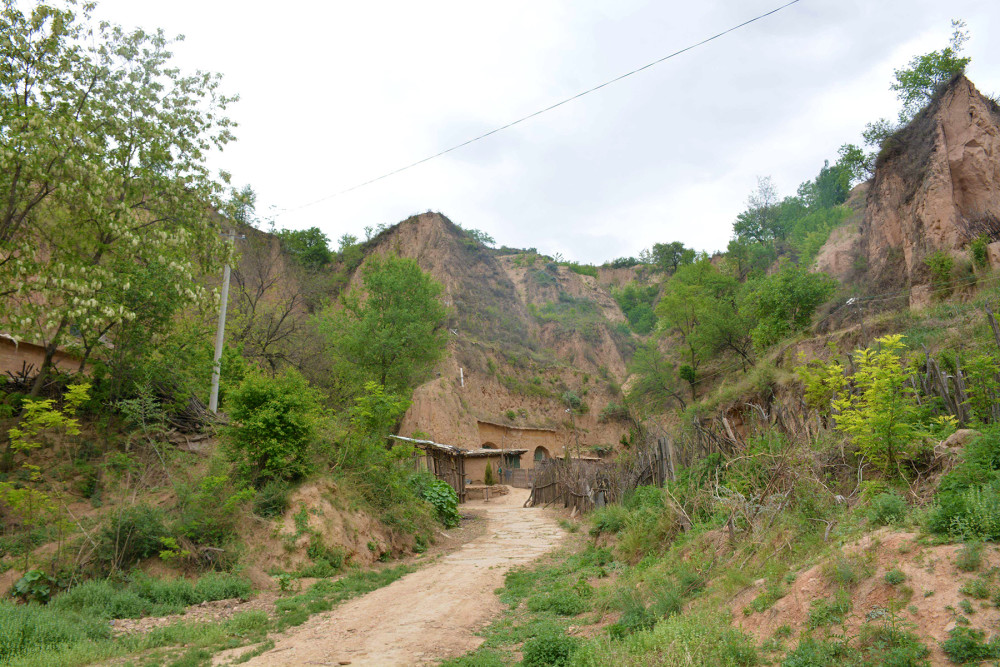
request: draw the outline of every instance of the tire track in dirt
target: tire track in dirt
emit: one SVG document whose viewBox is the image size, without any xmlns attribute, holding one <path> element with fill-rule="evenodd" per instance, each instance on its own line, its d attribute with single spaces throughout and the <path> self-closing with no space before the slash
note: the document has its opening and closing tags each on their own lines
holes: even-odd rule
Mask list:
<svg viewBox="0 0 1000 667">
<path fill-rule="evenodd" d="M 272 667 L 287 665 L 412 665 L 427 664 L 475 650 L 483 640 L 474 634 L 502 611 L 502 606 L 494 592 L 503 582 L 504 574 L 513 567 L 528 563 L 556 547 L 564 536 L 554 512 L 536 508 L 521 508 L 528 492 L 514 488 L 513 493 L 484 503 L 478 502 L 463 506 L 480 510 L 488 522 L 485 534 L 443 557 L 437 562 L 408 575 L 390 585 L 311 618 L 305 623 L 275 638 L 275 648 L 243 664 L 253 667 Z"/>
</svg>

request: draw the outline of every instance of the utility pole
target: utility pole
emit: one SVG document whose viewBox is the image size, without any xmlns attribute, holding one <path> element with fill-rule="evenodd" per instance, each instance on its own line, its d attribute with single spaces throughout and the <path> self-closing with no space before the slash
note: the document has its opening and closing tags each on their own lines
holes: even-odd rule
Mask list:
<svg viewBox="0 0 1000 667">
<path fill-rule="evenodd" d="M 214 414 L 218 412 L 218 397 L 221 368 L 221 358 L 224 340 L 224 336 L 231 268 L 227 260 L 224 269 L 220 310 L 215 345 L 209 406 L 209 410 Z M 235 230 L 232 230 L 226 235 L 231 245 L 235 239 Z"/>
</svg>

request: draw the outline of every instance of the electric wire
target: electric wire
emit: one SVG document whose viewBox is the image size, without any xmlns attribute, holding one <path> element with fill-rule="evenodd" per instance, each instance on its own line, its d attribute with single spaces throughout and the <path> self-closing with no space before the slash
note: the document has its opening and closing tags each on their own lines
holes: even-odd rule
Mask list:
<svg viewBox="0 0 1000 667">
<path fill-rule="evenodd" d="M 548 112 L 648 69 L 777 13 L 802 1 L 792 0 L 785 4 L 695 43 L 675 51 L 654 61 L 611 79 L 543 108 L 436 153 L 363 182 L 320 198 L 299 205 L 281 209 L 275 213 L 274 217 L 313 206 L 385 179 L 460 149 Z"/>
</svg>

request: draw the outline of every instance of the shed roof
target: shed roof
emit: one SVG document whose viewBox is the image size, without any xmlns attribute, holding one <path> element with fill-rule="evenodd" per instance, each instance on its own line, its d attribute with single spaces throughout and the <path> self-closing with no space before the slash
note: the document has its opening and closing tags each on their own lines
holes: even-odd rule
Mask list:
<svg viewBox="0 0 1000 667">
<path fill-rule="evenodd" d="M 467 457 L 482 457 L 499 456 L 503 454 L 522 454 L 527 452 L 527 449 L 495 449 L 481 448 L 470 450 L 463 449 L 452 445 L 448 445 L 427 440 L 423 440 L 391 435 L 392 439 L 411 443 L 421 447 L 445 452 L 454 456 Z"/>
</svg>

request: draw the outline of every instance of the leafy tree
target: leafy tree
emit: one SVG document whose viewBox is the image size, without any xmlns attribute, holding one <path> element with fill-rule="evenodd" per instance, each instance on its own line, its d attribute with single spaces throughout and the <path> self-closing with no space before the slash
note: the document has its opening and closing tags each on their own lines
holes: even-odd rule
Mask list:
<svg viewBox="0 0 1000 667">
<path fill-rule="evenodd" d="M 317 227 L 313 227 L 303 230 L 281 230 L 277 235 L 286 251 L 290 253 L 301 266 L 310 270 L 316 270 L 330 263 L 333 258 L 333 254 L 329 247 L 329 238 Z"/>
<path fill-rule="evenodd" d="M 735 238 L 744 239 L 763 244 L 784 238 L 785 234 L 779 223 L 778 212 L 779 201 L 777 191 L 770 177 L 757 178 L 757 189 L 748 197 L 746 210 L 738 215 L 733 227 Z"/>
<path fill-rule="evenodd" d="M 142 316 L 141 310 L 207 303 L 209 295 L 195 274 L 215 267 L 226 252 L 209 209 L 220 206 L 221 185 L 209 174 L 206 157 L 232 139 L 232 123 L 223 113 L 232 99 L 219 94 L 219 77 L 207 73 L 183 76 L 171 65 L 170 41 L 160 32 L 131 31 L 91 20 L 92 5 L 38 3 L 27 12 L 7 1 L 0 10 L 0 128 L 0 197 L 5 202 L 0 214 L 0 295 L 8 297 L 0 325 L 16 335 L 39 341 L 46 347 L 46 356 L 32 393 L 38 395 L 57 349 L 78 331 L 88 351 L 101 337 L 111 337 L 125 323 Z M 161 299 L 128 299 L 137 275 L 156 271 L 166 290 L 176 294 L 177 302 L 166 306 Z M 169 322 L 171 317 L 154 314 L 150 322 Z"/>
<path fill-rule="evenodd" d="M 659 290 L 657 285 L 642 285 L 633 281 L 621 288 L 612 290 L 612 295 L 624 313 L 632 330 L 639 334 L 648 334 L 656 328 L 656 316 L 653 309 Z"/>
<path fill-rule="evenodd" d="M 395 395 L 387 394 L 383 386 L 375 382 L 370 381 L 365 383 L 362 394 L 356 398 L 354 407 L 350 410 L 350 420 L 353 427 L 363 433 L 383 438 L 392 432 L 393 428 L 409 407 L 410 401 Z"/>
<path fill-rule="evenodd" d="M 227 397 L 226 408 L 232 423 L 225 431 L 226 440 L 225 449 L 228 458 L 234 463 L 238 476 L 247 483 L 259 487 L 271 480 L 294 480 L 305 476 L 311 468 L 310 451 L 317 438 L 321 413 L 320 396 L 296 370 L 289 369 L 274 378 L 255 373 L 248 374 L 237 388 L 232 389 Z"/>
<path fill-rule="evenodd" d="M 664 331 L 672 331 L 679 336 L 685 349 L 685 360 L 692 373 L 696 372 L 700 363 L 721 349 L 718 337 L 720 320 L 735 309 L 734 299 L 738 285 L 736 278 L 721 273 L 706 257 L 695 263 L 681 267 L 665 286 L 656 310 Z"/>
<path fill-rule="evenodd" d="M 832 167 L 827 160 L 816 178 L 803 184 L 799 190 L 799 196 L 808 208 L 832 208 L 844 203 L 850 194 L 851 170 L 839 162 Z"/>
<path fill-rule="evenodd" d="M 693 263 L 697 257 L 697 252 L 693 249 L 685 247 L 683 243 L 675 241 L 670 243 L 655 243 L 651 249 L 642 251 L 641 256 L 643 262 L 652 266 L 653 270 L 673 274 L 682 266 Z"/>
<path fill-rule="evenodd" d="M 865 457 L 887 475 L 901 474 L 899 465 L 916 454 L 915 446 L 925 433 L 922 423 L 922 415 L 913 390 L 909 383 L 910 373 L 903 363 L 903 355 L 906 348 L 901 335 L 890 335 L 875 340 L 877 347 L 858 350 L 854 356 L 856 370 L 852 378 L 856 391 L 851 392 L 843 385 L 832 405 L 839 412 L 836 428 L 850 435 Z M 843 383 L 843 375 L 830 374 L 832 378 L 840 377 Z"/>
<path fill-rule="evenodd" d="M 938 88 L 949 81 L 952 77 L 964 71 L 971 58 L 959 56 L 969 38 L 965 22 L 961 20 L 952 20 L 953 32 L 948 46 L 943 49 L 914 57 L 906 68 L 894 70 L 895 81 L 889 88 L 896 93 L 903 106 L 900 116 L 900 122 L 904 124 L 914 117 L 931 99 Z"/>
<path fill-rule="evenodd" d="M 778 273 L 748 282 L 740 299 L 740 310 L 755 323 L 751 333 L 755 348 L 761 352 L 791 333 L 809 326 L 814 310 L 828 298 L 836 287 L 836 281 L 823 273 L 812 273 L 800 266 L 785 261 Z"/>
<path fill-rule="evenodd" d="M 377 257 L 372 257 L 362 268 L 363 296 L 355 292 L 343 297 L 341 307 L 327 309 L 320 317 L 318 323 L 332 349 L 337 370 L 347 391 L 352 395 L 367 381 L 374 381 L 391 393 L 400 393 L 409 389 L 429 372 L 442 353 L 445 341 L 444 325 L 448 310 L 439 302 L 443 287 L 422 270 L 414 260 L 395 256 Z"/>
<path fill-rule="evenodd" d="M 651 412 L 662 412 L 669 406 L 671 401 L 677 401 L 682 408 L 687 407 L 680 388 L 680 381 L 675 364 L 671 363 L 660 351 L 655 340 L 651 340 L 645 344 L 638 347 L 629 365 L 629 371 L 632 376 L 628 386 L 628 398 L 631 403 L 644 406 Z"/>
</svg>

